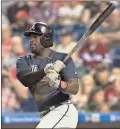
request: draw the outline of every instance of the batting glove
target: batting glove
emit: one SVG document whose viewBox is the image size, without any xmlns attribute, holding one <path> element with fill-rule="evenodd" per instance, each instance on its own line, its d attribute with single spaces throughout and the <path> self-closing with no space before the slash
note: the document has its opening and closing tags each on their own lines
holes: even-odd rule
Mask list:
<svg viewBox="0 0 120 129">
<path fill-rule="evenodd" d="M 53 63 L 50 63 L 46 65 L 44 69 L 44 71 L 46 74 L 50 73 L 54 71 Z"/>
<path fill-rule="evenodd" d="M 65 65 L 62 61 L 58 60 L 53 63 L 50 63 L 45 66 L 44 71 L 46 74 L 49 73 L 53 72 L 55 70 L 58 74 L 65 66 Z"/>
<path fill-rule="evenodd" d="M 54 70 L 52 70 L 45 75 L 48 77 L 49 81 L 49 86 L 56 89 L 59 88 L 60 82 L 61 82 L 61 78 L 60 75 Z"/>
<path fill-rule="evenodd" d="M 53 65 L 54 70 L 59 73 L 65 66 L 65 65 L 62 61 L 58 60 L 54 62 Z"/>
</svg>

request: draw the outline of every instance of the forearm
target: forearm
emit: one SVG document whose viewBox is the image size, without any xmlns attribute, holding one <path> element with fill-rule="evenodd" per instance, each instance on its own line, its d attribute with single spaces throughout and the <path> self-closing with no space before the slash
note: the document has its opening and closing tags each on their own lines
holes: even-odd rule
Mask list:
<svg viewBox="0 0 120 129">
<path fill-rule="evenodd" d="M 79 85 L 77 80 L 76 80 L 70 79 L 72 80 L 67 81 L 67 86 L 64 91 L 64 93 L 73 95 L 77 94 L 77 93 L 79 89 Z"/>
<path fill-rule="evenodd" d="M 17 74 L 17 77 L 23 85 L 28 86 L 30 86 L 36 84 L 41 80 L 42 80 L 45 75 L 46 75 L 44 71 L 44 69 L 42 69 L 42 70 L 34 72 L 28 72 L 30 73 L 22 72 Z"/>
</svg>

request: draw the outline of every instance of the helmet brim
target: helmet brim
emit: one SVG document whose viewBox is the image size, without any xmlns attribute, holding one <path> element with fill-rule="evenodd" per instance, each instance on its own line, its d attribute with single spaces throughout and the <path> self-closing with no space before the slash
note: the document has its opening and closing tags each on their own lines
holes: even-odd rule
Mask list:
<svg viewBox="0 0 120 129">
<path fill-rule="evenodd" d="M 34 31 L 27 31 L 23 33 L 24 36 L 29 37 L 32 35 L 43 35 L 39 33 Z"/>
</svg>

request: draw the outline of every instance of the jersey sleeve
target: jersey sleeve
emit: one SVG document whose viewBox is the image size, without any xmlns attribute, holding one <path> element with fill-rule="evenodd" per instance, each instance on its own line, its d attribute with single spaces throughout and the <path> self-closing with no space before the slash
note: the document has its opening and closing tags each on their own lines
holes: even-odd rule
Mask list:
<svg viewBox="0 0 120 129">
<path fill-rule="evenodd" d="M 60 73 L 63 80 L 67 80 L 71 78 L 77 78 L 77 73 L 74 62 L 73 61 L 71 57 L 65 64 L 66 67 L 60 72 L 62 73 Z"/>
<path fill-rule="evenodd" d="M 24 57 L 21 57 L 17 60 L 16 67 L 17 74 L 21 72 L 27 71 L 25 72 L 30 72 L 30 68 Z"/>
</svg>

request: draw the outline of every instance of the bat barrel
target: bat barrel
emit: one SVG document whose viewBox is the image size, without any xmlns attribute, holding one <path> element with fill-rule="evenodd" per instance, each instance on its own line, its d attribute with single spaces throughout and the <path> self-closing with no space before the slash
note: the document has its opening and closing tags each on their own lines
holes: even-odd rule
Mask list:
<svg viewBox="0 0 120 129">
<path fill-rule="evenodd" d="M 89 29 L 90 30 L 89 35 L 93 33 L 96 29 L 98 26 L 99 28 L 99 26 L 111 13 L 116 7 L 115 4 L 111 3 L 109 5 L 104 11 L 92 25 Z"/>
</svg>

